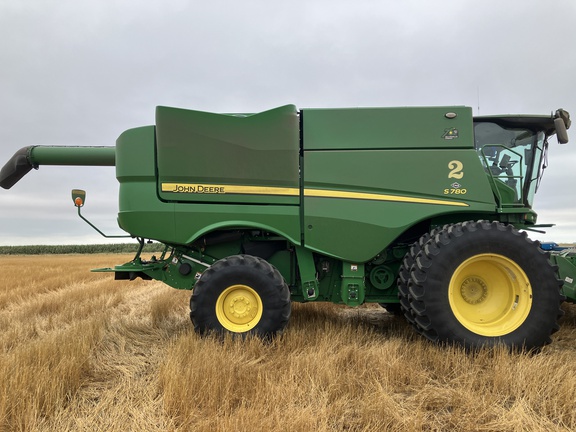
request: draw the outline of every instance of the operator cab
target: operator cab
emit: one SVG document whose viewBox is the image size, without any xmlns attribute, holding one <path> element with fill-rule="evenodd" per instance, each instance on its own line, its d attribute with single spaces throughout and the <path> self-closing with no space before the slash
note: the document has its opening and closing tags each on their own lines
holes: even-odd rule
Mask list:
<svg viewBox="0 0 576 432">
<path fill-rule="evenodd" d="M 570 127 L 570 116 L 565 110 L 558 110 L 554 116 L 500 116 L 474 117 L 474 128 L 475 146 L 479 153 L 488 174 L 491 179 L 492 186 L 500 207 L 532 207 L 533 199 L 547 164 L 548 138 L 556 133 L 559 143 L 566 143 L 568 139 L 566 130 Z"/>
</svg>

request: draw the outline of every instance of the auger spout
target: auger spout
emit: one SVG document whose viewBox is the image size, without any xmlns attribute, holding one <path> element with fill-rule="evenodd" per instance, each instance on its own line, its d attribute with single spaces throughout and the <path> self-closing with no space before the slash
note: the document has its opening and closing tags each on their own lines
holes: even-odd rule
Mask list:
<svg viewBox="0 0 576 432">
<path fill-rule="evenodd" d="M 28 146 L 20 149 L 14 155 L 4 166 L 0 171 L 0 186 L 5 189 L 9 189 L 28 173 L 32 168 L 37 169 L 41 165 L 98 166 L 115 166 L 115 146 L 90 147 L 84 146 Z"/>
</svg>

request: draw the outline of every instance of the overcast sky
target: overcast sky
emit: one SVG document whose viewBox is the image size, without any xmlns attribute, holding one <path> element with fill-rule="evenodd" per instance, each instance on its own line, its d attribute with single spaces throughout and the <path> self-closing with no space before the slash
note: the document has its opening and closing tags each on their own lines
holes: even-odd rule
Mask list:
<svg viewBox="0 0 576 432">
<path fill-rule="evenodd" d="M 126 129 L 154 123 L 154 106 L 163 105 L 219 112 L 256 112 L 291 103 L 301 108 L 322 107 L 468 105 L 481 114 L 525 113 L 547 114 L 563 106 L 576 117 L 576 1 L 497 0 L 375 1 L 304 0 L 279 1 L 165 0 L 0 0 L 0 167 L 21 147 L 32 145 L 114 145 L 117 136 Z M 89 191 L 83 213 L 105 232 L 119 234 L 116 222 L 118 188 L 113 168 L 43 167 L 30 173 L 9 191 L 0 189 L 0 245 L 89 243 L 106 241 L 78 218 L 69 193 L 73 187 Z M 534 205 L 541 223 L 557 223 L 546 235 L 531 234 L 531 238 L 576 243 L 576 126 L 569 144 L 561 147 L 552 139 L 548 167 Z"/>
</svg>

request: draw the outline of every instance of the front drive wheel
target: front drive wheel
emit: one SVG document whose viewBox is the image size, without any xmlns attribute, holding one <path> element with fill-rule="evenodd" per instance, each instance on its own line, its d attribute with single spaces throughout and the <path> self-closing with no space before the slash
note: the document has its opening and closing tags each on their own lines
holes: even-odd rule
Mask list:
<svg viewBox="0 0 576 432">
<path fill-rule="evenodd" d="M 220 260 L 205 271 L 194 287 L 190 303 L 190 316 L 196 331 L 202 334 L 212 331 L 221 334 L 228 333 L 246 335 L 251 334 L 263 337 L 273 336 L 284 329 L 290 317 L 291 306 L 289 289 L 277 269 L 263 259 L 248 255 L 235 255 Z"/>
<path fill-rule="evenodd" d="M 497 222 L 478 221 L 456 224 L 446 228 L 431 238 L 417 255 L 410 275 L 411 279 L 410 290 L 413 300 L 410 304 L 417 326 L 428 339 L 437 342 L 457 343 L 468 348 L 475 348 L 500 344 L 516 348 L 534 349 L 549 343 L 551 334 L 558 329 L 557 321 L 562 312 L 559 305 L 563 300 L 560 290 L 561 284 L 546 254 L 524 234 L 508 225 Z"/>
</svg>

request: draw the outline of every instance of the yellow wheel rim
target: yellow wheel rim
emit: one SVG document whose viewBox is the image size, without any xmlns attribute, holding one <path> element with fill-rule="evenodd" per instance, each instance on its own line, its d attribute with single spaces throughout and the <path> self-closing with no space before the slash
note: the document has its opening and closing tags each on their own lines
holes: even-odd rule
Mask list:
<svg viewBox="0 0 576 432">
<path fill-rule="evenodd" d="M 216 311 L 217 319 L 224 328 L 232 332 L 239 333 L 245 332 L 250 330 L 256 326 L 262 317 L 263 305 L 260 297 L 256 291 L 250 287 L 245 285 L 232 285 L 224 290 L 217 299 L 216 304 Z"/>
<path fill-rule="evenodd" d="M 450 306 L 455 316 L 464 327 L 476 334 L 491 337 L 496 337 L 506 335 L 518 328 L 526 319 L 531 309 L 532 303 L 532 289 L 528 278 L 522 269 L 513 261 L 501 255 L 495 254 L 479 254 L 464 261 L 455 271 L 450 281 L 448 295 Z"/>
</svg>

